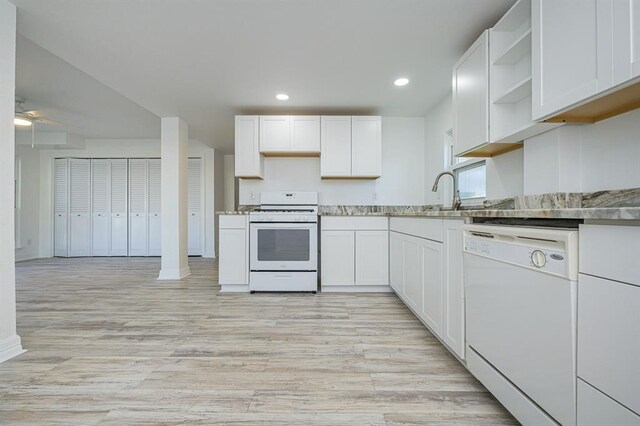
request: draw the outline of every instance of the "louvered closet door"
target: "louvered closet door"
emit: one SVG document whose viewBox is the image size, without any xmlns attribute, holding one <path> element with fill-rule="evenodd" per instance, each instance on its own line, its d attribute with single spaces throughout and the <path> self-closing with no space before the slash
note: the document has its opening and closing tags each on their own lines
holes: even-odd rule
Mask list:
<svg viewBox="0 0 640 426">
<path fill-rule="evenodd" d="M 160 203 L 161 197 L 161 166 L 160 159 L 148 159 L 148 224 L 149 228 L 148 251 L 148 256 L 161 256 L 161 217 L 160 213 L 161 207 Z"/>
<path fill-rule="evenodd" d="M 201 256 L 203 252 L 203 226 L 202 203 L 202 158 L 190 158 L 188 161 L 188 255 L 193 256 Z"/>
<path fill-rule="evenodd" d="M 69 193 L 70 197 L 69 210 L 69 256 L 90 256 L 91 252 L 90 189 L 90 169 L 91 164 L 89 159 L 69 159 Z"/>
<path fill-rule="evenodd" d="M 110 209 L 110 160 L 106 159 L 93 159 L 91 162 L 91 206 L 92 256 L 109 256 L 109 251 L 110 223 L 109 217 Z"/>
<path fill-rule="evenodd" d="M 148 236 L 147 227 L 147 159 L 129 159 L 129 256 L 147 256 L 148 251 L 147 246 L 147 240 Z"/>
<path fill-rule="evenodd" d="M 110 217 L 110 243 L 109 252 L 110 256 L 127 256 L 128 252 L 127 207 L 127 187 L 128 175 L 127 170 L 128 160 L 124 159 L 112 159 L 110 162 L 110 202 L 111 206 Z"/>
<path fill-rule="evenodd" d="M 64 257 L 68 257 L 68 177 L 68 159 L 54 159 L 54 256 Z"/>
</svg>

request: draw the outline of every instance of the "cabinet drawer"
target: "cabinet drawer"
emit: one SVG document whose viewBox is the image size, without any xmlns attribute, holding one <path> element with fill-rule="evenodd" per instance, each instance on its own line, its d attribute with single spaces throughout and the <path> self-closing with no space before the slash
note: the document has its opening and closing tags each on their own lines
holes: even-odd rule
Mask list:
<svg viewBox="0 0 640 426">
<path fill-rule="evenodd" d="M 578 345 L 577 360 L 579 377 L 634 411 L 640 412 L 640 364 L 638 360 L 640 349 L 640 287 L 597 278 L 580 274 L 578 286 Z"/>
<path fill-rule="evenodd" d="M 638 252 L 640 248 L 640 226 L 590 225 L 581 225 L 580 230 L 580 272 L 640 286 L 640 262 L 638 262 Z"/>
<path fill-rule="evenodd" d="M 577 424 L 584 426 L 619 425 L 622 426 L 640 425 L 640 417 L 634 413 L 599 391 L 581 380 L 578 380 L 577 391 Z"/>
<path fill-rule="evenodd" d="M 246 229 L 247 217 L 246 215 L 220 215 L 219 220 L 219 229 Z"/>
<path fill-rule="evenodd" d="M 406 234 L 441 242 L 443 241 L 443 219 L 431 218 L 391 217 L 389 226 L 390 230 Z"/>
<path fill-rule="evenodd" d="M 384 216 L 323 216 L 321 220 L 321 228 L 323 231 L 328 230 L 388 230 L 388 218 Z"/>
</svg>

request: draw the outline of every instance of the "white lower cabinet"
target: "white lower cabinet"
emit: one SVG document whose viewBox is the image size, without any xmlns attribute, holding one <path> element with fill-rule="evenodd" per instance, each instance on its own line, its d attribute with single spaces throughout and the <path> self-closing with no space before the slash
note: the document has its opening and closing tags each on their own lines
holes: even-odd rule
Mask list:
<svg viewBox="0 0 640 426">
<path fill-rule="evenodd" d="M 640 417 L 636 414 L 590 385 L 579 379 L 577 385 L 577 424 L 580 426 L 600 426 L 605 425 L 628 426 L 636 426 L 640 425 Z"/>
<path fill-rule="evenodd" d="M 348 285 L 355 285 L 355 235 L 354 231 L 344 230 L 331 230 L 329 231 L 322 231 L 321 238 L 321 245 L 322 249 L 321 262 L 322 268 L 321 277 L 323 286 Z"/>
<path fill-rule="evenodd" d="M 248 215 L 221 215 L 219 219 L 219 282 L 221 286 L 221 291 L 248 291 L 249 279 L 249 255 L 248 232 Z"/>
<path fill-rule="evenodd" d="M 321 286 L 327 291 L 348 290 L 352 291 L 379 290 L 388 290 L 389 280 L 389 246 L 388 219 L 384 217 L 323 217 L 321 221 L 320 266 Z"/>
<path fill-rule="evenodd" d="M 464 298 L 462 276 L 462 230 L 463 220 L 445 220 L 434 218 L 391 218 L 389 241 L 390 251 L 390 277 L 391 287 L 406 305 L 461 359 L 465 358 L 464 347 Z"/>
</svg>

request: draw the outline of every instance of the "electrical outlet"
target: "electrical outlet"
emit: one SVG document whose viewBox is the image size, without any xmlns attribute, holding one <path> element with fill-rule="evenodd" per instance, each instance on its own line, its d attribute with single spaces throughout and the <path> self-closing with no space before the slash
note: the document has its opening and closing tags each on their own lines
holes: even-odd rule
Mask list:
<svg viewBox="0 0 640 426">
<path fill-rule="evenodd" d="M 377 201 L 378 200 L 378 196 L 377 192 L 374 192 L 373 195 L 373 201 Z"/>
<path fill-rule="evenodd" d="M 251 192 L 250 196 L 251 198 L 251 200 L 255 200 L 256 198 L 256 194 L 255 192 Z"/>
<path fill-rule="evenodd" d="M 27 245 L 30 246 L 31 246 L 32 242 L 33 241 L 29 238 L 27 241 Z"/>
</svg>

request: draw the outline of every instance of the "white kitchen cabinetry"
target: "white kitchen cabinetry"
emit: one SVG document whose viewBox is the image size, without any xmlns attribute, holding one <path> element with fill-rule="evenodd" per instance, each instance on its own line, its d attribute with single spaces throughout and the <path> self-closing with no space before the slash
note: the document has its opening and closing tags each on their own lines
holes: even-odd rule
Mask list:
<svg viewBox="0 0 640 426">
<path fill-rule="evenodd" d="M 91 199 L 90 172 L 91 164 L 89 159 L 69 159 L 69 196 L 70 200 L 69 207 L 69 249 L 68 253 L 70 257 L 91 255 Z"/>
<path fill-rule="evenodd" d="M 189 158 L 188 161 L 188 255 L 193 256 L 202 256 L 204 248 L 204 235 L 203 230 L 204 226 L 203 219 L 203 185 L 202 162 L 202 158 Z"/>
<path fill-rule="evenodd" d="M 640 414 L 640 366 L 638 359 L 640 348 L 640 266 L 637 261 L 637 252 L 628 248 L 637 246 L 640 239 L 640 226 L 582 225 L 580 229 L 580 272 L 578 286 L 578 346 L 577 351 L 578 377 L 599 392 L 591 395 L 583 389 L 578 396 L 578 416 L 584 418 L 594 409 L 588 405 L 592 399 L 599 405 L 605 405 L 622 416 L 630 410 Z M 640 417 L 636 414 L 635 421 L 629 424 L 640 424 Z"/>
<path fill-rule="evenodd" d="M 351 175 L 355 177 L 365 177 L 376 178 L 381 176 L 382 154 L 382 148 L 381 117 L 377 116 L 353 116 L 351 125 L 352 129 L 351 144 Z"/>
<path fill-rule="evenodd" d="M 321 116 L 321 177 L 350 177 L 352 164 L 351 159 L 351 116 Z"/>
<path fill-rule="evenodd" d="M 68 169 L 68 160 L 65 158 L 59 158 L 54 160 L 54 256 L 68 257 L 68 222 L 69 218 L 68 211 L 69 192 Z"/>
<path fill-rule="evenodd" d="M 378 178 L 381 174 L 382 153 L 381 128 L 381 116 L 321 116 L 321 178 Z"/>
<path fill-rule="evenodd" d="M 533 76 L 533 116 L 535 120 L 579 122 L 595 122 L 630 110 L 637 106 L 637 87 L 630 86 L 640 74 L 640 33 L 640 2 L 636 0 L 576 0 L 570 1 L 532 0 Z"/>
<path fill-rule="evenodd" d="M 404 218 L 392 217 L 390 221 L 390 268 L 391 286 L 398 296 L 431 331 L 438 337 L 461 359 L 465 359 L 464 346 L 464 298 L 462 276 L 462 228 L 463 220 L 446 220 L 434 218 Z"/>
<path fill-rule="evenodd" d="M 325 217 L 321 221 L 321 256 L 320 260 L 321 268 L 321 281 L 322 291 L 389 291 L 389 258 L 388 219 L 384 217 Z"/>
<path fill-rule="evenodd" d="M 290 151 L 290 138 L 291 134 L 290 125 L 290 116 L 260 116 L 260 132 L 259 130 L 260 138 L 259 144 L 261 153 L 284 153 Z"/>
<path fill-rule="evenodd" d="M 348 230 L 323 230 L 321 233 L 321 248 L 322 252 L 321 261 L 321 278 L 323 287 L 334 285 L 341 286 L 350 286 L 355 285 L 355 235 L 354 231 Z"/>
<path fill-rule="evenodd" d="M 455 154 L 459 155 L 490 141 L 489 134 L 489 38 L 487 29 L 473 44 L 453 67 L 453 76 L 452 83 L 454 116 L 453 114 L 454 130 L 454 140 Z"/>
<path fill-rule="evenodd" d="M 269 155 L 287 155 L 318 154 L 320 151 L 320 116 L 260 116 L 260 152 Z"/>
<path fill-rule="evenodd" d="M 263 159 L 260 152 L 259 116 L 235 116 L 235 173 L 236 177 L 249 178 L 263 178 Z"/>
<path fill-rule="evenodd" d="M 219 281 L 222 292 L 249 292 L 249 254 L 248 215 L 221 215 L 219 219 Z"/>
</svg>

